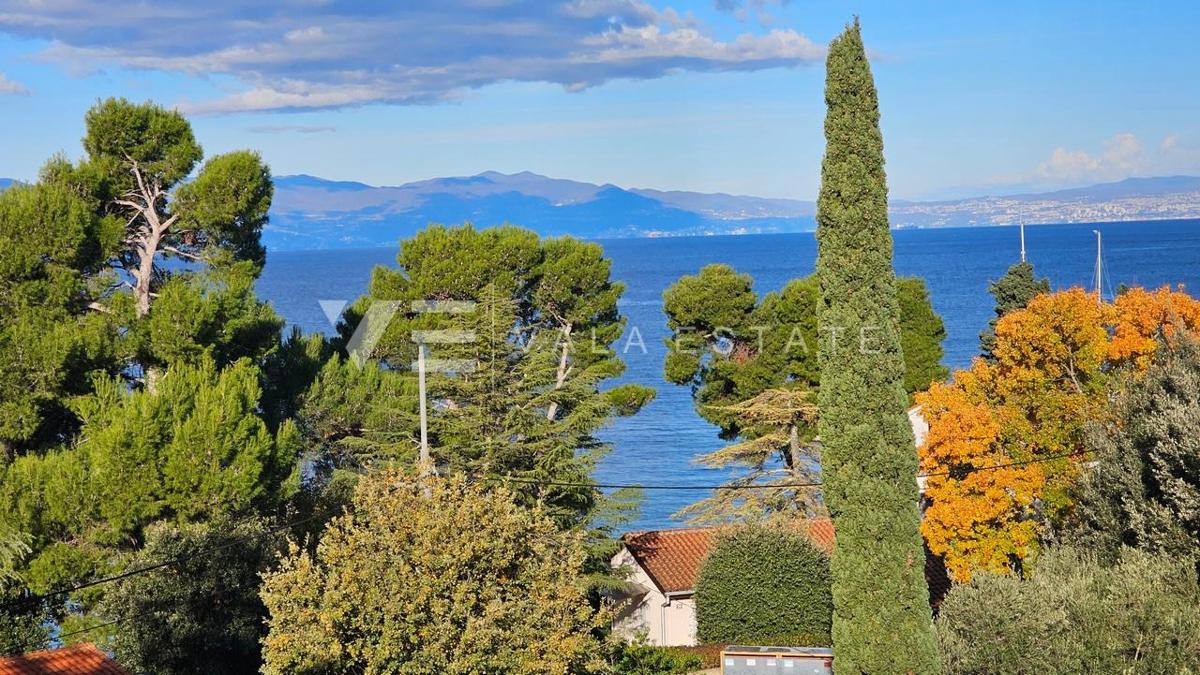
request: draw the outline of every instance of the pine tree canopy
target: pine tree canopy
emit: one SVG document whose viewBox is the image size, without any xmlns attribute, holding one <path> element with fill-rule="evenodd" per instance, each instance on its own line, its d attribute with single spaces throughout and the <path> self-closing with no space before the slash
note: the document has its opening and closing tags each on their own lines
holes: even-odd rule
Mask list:
<svg viewBox="0 0 1200 675">
<path fill-rule="evenodd" d="M 744 466 L 751 470 L 730 484 L 816 482 L 820 459 L 811 445 L 819 415 L 816 397 L 819 381 L 819 283 L 815 275 L 789 281 L 780 291 L 767 293 L 760 299 L 752 289 L 753 279 L 724 264 L 704 266 L 697 274 L 681 277 L 664 292 L 664 308 L 671 331 L 664 368 L 667 381 L 690 386 L 698 415 L 719 427 L 719 435 L 733 444 L 698 459 L 701 464 L 717 467 Z M 910 277 L 898 279 L 901 339 L 904 347 L 904 382 L 907 393 L 920 392 L 947 374 L 941 363 L 945 333 L 943 322 L 933 309 L 923 279 Z M 816 489 L 741 491 L 721 490 L 678 513 L 696 522 L 719 522 L 770 517 L 780 514 L 824 514 Z M 785 407 L 783 415 L 764 414 L 781 405 Z"/>
<path fill-rule="evenodd" d="M 997 320 L 1013 311 L 1024 308 L 1034 297 L 1050 292 L 1049 280 L 1045 278 L 1037 279 L 1032 264 L 1025 262 L 1013 264 L 1002 277 L 990 284 L 988 290 L 995 300 L 995 316 L 989 323 L 988 327 L 979 334 L 983 356 L 990 358 L 996 342 L 995 328 Z"/>
<path fill-rule="evenodd" d="M 566 237 L 542 240 L 532 232 L 513 226 L 477 230 L 469 225 L 450 227 L 433 225 L 401 243 L 396 268 L 375 268 L 367 295 L 348 308 L 341 335 L 348 336 L 375 302 L 393 302 L 398 309 L 370 356 L 390 373 L 365 386 L 388 388 L 394 395 L 373 398 L 369 405 L 407 411 L 404 417 L 392 416 L 387 442 L 377 420 L 339 438 L 338 446 L 361 460 L 373 456 L 413 457 L 415 429 L 413 390 L 388 383 L 393 376 L 409 374 L 417 357 L 415 335 L 450 330 L 471 338 L 461 343 L 430 343 L 425 347 L 431 360 L 472 364 L 467 369 L 433 370 L 428 374 L 431 453 L 440 470 L 491 474 L 558 482 L 587 483 L 596 458 L 607 449 L 594 433 L 615 416 L 635 414 L 653 395 L 653 389 L 636 385 L 603 386 L 625 370 L 615 345 L 626 325 L 616 305 L 624 286 L 610 279 L 611 264 L 599 246 Z M 581 523 L 597 507 L 598 492 L 590 488 L 529 486 L 516 491 L 527 503 L 544 503 L 563 524 Z M 459 301 L 467 311 L 417 311 L 430 301 Z M 318 399 L 301 418 L 314 415 L 328 419 Z M 362 421 L 372 411 L 361 407 Z"/>
</svg>

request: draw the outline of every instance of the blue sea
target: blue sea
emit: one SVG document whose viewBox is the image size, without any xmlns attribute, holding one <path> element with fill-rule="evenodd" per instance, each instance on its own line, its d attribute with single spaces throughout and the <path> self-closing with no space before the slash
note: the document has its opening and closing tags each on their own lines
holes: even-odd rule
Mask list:
<svg viewBox="0 0 1200 675">
<path fill-rule="evenodd" d="M 781 288 L 788 280 L 812 273 L 817 248 L 812 233 L 795 234 L 612 240 L 600 241 L 613 263 L 613 276 L 628 286 L 620 307 L 630 321 L 621 343 L 628 369 L 622 380 L 656 387 L 658 397 L 636 416 L 618 420 L 602 433 L 613 449 L 600 463 L 595 478 L 603 483 L 717 484 L 728 478 L 728 472 L 696 466 L 692 459 L 722 446 L 715 429 L 695 413 L 688 388 L 668 384 L 661 377 L 667 331 L 662 306 L 662 291 L 683 274 L 692 274 L 708 263 L 722 262 L 752 275 L 759 294 Z M 1200 292 L 1200 220 L 1026 226 L 1027 258 L 1057 289 L 1093 285 L 1096 253 L 1095 229 L 1102 232 L 1105 295 L 1122 284 L 1152 287 L 1181 284 L 1192 292 Z M 925 277 L 934 306 L 946 323 L 945 364 L 954 369 L 968 364 L 978 348 L 978 335 L 991 318 L 993 303 L 986 286 L 1019 259 L 1019 236 L 1016 227 L 895 230 L 895 266 L 898 274 Z M 364 293 L 374 265 L 394 265 L 395 247 L 379 249 L 271 252 L 257 290 L 289 321 L 307 331 L 331 331 L 318 300 L 352 300 Z M 670 515 L 705 494 L 681 491 L 647 491 L 635 529 L 680 526 Z"/>
</svg>

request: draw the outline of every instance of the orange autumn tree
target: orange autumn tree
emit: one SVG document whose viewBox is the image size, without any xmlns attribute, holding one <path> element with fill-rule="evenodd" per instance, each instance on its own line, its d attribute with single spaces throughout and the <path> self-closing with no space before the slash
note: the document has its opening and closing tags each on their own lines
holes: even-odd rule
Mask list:
<svg viewBox="0 0 1200 675">
<path fill-rule="evenodd" d="M 1142 371 L 1147 367 L 1158 344 L 1159 332 L 1165 337 L 1172 337 L 1181 326 L 1192 332 L 1200 323 L 1200 302 L 1183 291 L 1181 286 L 1174 290 L 1164 287 L 1152 292 L 1139 288 L 1132 288 L 1118 295 L 1114 301 L 1117 311 L 1117 321 L 1109 347 L 1108 359 L 1115 364 L 1132 364 Z"/>
<path fill-rule="evenodd" d="M 937 384 L 916 398 L 930 427 L 920 451 L 922 473 L 928 474 L 924 495 L 927 504 L 922 530 L 931 551 L 943 556 L 953 578 L 965 582 L 977 569 L 1003 573 L 1017 571 L 1039 551 L 1042 539 L 1071 511 L 1071 489 L 1079 475 L 1085 425 L 1104 416 L 1112 372 L 1119 367 L 1143 368 L 1156 347 L 1158 335 L 1200 326 L 1200 303 L 1181 291 L 1130 289 L 1111 303 L 1098 303 L 1096 296 L 1078 288 L 1036 297 L 1025 308 L 1006 315 L 997 322 L 993 362 L 976 359 L 969 368 L 956 372 L 951 383 Z"/>
</svg>

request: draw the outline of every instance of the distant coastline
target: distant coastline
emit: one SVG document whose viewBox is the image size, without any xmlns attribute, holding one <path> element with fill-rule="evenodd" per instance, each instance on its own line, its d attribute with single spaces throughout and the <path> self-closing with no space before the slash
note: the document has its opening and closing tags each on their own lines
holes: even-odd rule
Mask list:
<svg viewBox="0 0 1200 675">
<path fill-rule="evenodd" d="M 432 223 L 455 224 L 469 221 L 482 228 L 512 222 L 547 236 L 569 235 L 585 239 L 624 239 L 796 233 L 816 230 L 814 201 L 631 188 L 553 178 L 529 172 L 510 174 L 488 171 L 474 176 L 437 178 L 395 186 L 379 187 L 352 181 L 334 181 L 308 175 L 278 176 L 275 180 L 275 197 L 263 238 L 267 249 L 285 251 L 369 248 L 390 246 Z M 1143 177 L 1052 192 L 976 197 L 938 201 L 893 200 L 888 211 L 893 230 L 1010 226 L 1022 221 L 1029 225 L 1200 220 L 1200 176 Z M 0 178 L 0 189 L 14 181 Z"/>
</svg>

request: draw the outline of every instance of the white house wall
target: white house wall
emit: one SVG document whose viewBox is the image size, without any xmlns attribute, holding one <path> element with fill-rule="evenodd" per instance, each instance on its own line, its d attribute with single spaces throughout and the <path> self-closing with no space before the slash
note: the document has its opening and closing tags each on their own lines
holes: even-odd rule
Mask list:
<svg viewBox="0 0 1200 675">
<path fill-rule="evenodd" d="M 631 641 L 641 635 L 651 644 L 665 646 L 688 646 L 696 644 L 696 620 L 694 599 L 690 597 L 669 598 L 657 589 L 655 584 L 627 550 L 623 549 L 612 560 L 613 567 L 624 567 L 632 572 L 626 577 L 626 583 L 645 592 L 618 597 L 617 614 L 613 623 L 613 630 L 616 635 Z"/>
</svg>

